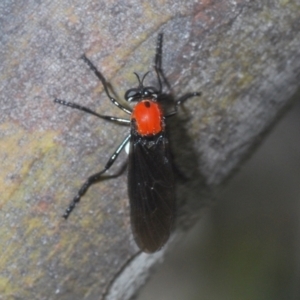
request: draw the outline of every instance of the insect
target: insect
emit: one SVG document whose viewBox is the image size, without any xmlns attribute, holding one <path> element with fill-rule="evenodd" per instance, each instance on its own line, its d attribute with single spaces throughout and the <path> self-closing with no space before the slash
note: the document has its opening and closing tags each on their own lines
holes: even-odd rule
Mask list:
<svg viewBox="0 0 300 300">
<path fill-rule="evenodd" d="M 158 88 L 143 85 L 148 71 L 141 80 L 138 74 L 134 73 L 138 81 L 138 87 L 127 90 L 124 97 L 127 102 L 137 102 L 132 109 L 128 109 L 111 96 L 105 78 L 85 55 L 81 57 L 102 83 L 106 94 L 110 101 L 120 109 L 131 116 L 129 120 L 121 118 L 99 114 L 86 107 L 55 98 L 54 102 L 80 110 L 106 120 L 129 125 L 130 132 L 110 157 L 103 170 L 89 177 L 81 187 L 65 212 L 63 216 L 66 220 L 81 198 L 92 184 L 98 181 L 101 177 L 113 164 L 126 145 L 130 143 L 128 163 L 128 193 L 130 204 L 131 225 L 134 238 L 137 244 L 142 251 L 150 253 L 157 251 L 166 243 L 171 233 L 175 212 L 174 175 L 169 146 L 169 142 L 166 134 L 165 119 L 175 115 L 179 106 L 188 99 L 195 96 L 200 96 L 199 92 L 186 93 L 175 102 L 173 111 L 165 113 L 162 106 L 167 94 L 163 92 L 163 84 L 171 94 L 171 87 L 162 70 L 162 55 L 163 33 L 158 35 L 154 65 L 158 83 Z"/>
</svg>

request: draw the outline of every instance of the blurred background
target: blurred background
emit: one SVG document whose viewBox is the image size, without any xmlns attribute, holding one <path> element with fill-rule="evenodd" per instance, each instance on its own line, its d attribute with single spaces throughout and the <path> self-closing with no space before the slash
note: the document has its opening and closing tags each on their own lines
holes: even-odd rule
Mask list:
<svg viewBox="0 0 300 300">
<path fill-rule="evenodd" d="M 285 299 L 300 300 L 300 96 L 298 92 L 294 104 L 273 129 L 252 156 L 230 180 L 218 198 L 214 206 L 203 211 L 202 218 L 172 253 L 168 254 L 164 262 L 153 275 L 149 282 L 142 290 L 137 299 L 142 300 L 236 300 L 278 300 Z"/>
</svg>

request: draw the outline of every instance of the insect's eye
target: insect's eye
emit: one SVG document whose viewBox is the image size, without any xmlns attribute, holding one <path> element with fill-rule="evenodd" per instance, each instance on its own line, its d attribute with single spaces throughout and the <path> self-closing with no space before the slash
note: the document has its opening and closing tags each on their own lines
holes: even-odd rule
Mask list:
<svg viewBox="0 0 300 300">
<path fill-rule="evenodd" d="M 125 100 L 129 102 L 135 101 L 139 101 L 141 99 L 148 97 L 157 98 L 157 96 L 159 92 L 155 88 L 150 86 L 151 87 L 145 87 L 135 88 L 127 90 L 124 96 Z"/>
<path fill-rule="evenodd" d="M 153 87 L 145 87 L 143 90 L 143 96 L 152 96 L 156 98 L 156 97 L 158 93 L 158 91 Z"/>
<path fill-rule="evenodd" d="M 134 88 L 132 89 L 127 90 L 124 96 L 125 100 L 129 102 L 132 101 L 136 100 L 135 99 L 135 98 L 140 97 L 140 93 L 139 89 Z"/>
</svg>

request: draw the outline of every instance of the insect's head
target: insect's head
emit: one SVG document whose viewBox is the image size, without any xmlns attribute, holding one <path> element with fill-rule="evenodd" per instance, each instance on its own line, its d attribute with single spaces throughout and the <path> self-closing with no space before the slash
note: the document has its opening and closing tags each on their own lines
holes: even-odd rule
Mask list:
<svg viewBox="0 0 300 300">
<path fill-rule="evenodd" d="M 149 86 L 145 86 L 144 87 L 143 82 L 145 78 L 149 73 L 149 72 L 146 73 L 141 80 L 138 74 L 134 72 L 138 80 L 139 84 L 140 85 L 136 88 L 134 88 L 127 90 L 124 97 L 126 101 L 131 102 L 137 101 L 135 102 L 137 102 L 143 99 L 148 98 L 152 98 L 156 99 L 157 98 L 159 93 L 160 93 L 155 87 Z"/>
</svg>

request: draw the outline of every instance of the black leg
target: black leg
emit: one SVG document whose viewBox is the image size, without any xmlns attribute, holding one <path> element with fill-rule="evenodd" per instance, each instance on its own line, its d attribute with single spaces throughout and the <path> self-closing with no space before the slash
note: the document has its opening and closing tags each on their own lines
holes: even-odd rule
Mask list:
<svg viewBox="0 0 300 300">
<path fill-rule="evenodd" d="M 84 60 L 84 61 L 95 74 L 102 83 L 105 91 L 108 97 L 114 105 L 115 105 L 120 109 L 128 114 L 131 114 L 131 111 L 122 105 L 114 98 L 110 95 L 105 78 L 104 77 L 97 69 L 88 58 L 84 55 L 83 54 L 81 58 Z"/>
<path fill-rule="evenodd" d="M 154 63 L 155 64 L 154 67 L 157 74 L 158 80 L 160 87 L 160 92 L 162 92 L 162 86 L 161 77 L 163 81 L 170 93 L 173 94 L 173 92 L 171 86 L 168 81 L 163 71 L 162 66 L 162 53 L 163 37 L 163 33 L 160 33 L 158 36 L 157 40 L 156 53 Z"/>
<path fill-rule="evenodd" d="M 201 92 L 192 92 L 188 93 L 180 97 L 176 102 L 175 106 L 175 110 L 164 117 L 170 117 L 176 114 L 178 110 L 178 106 L 179 106 L 183 103 L 190 98 L 197 96 L 201 96 Z"/>
<path fill-rule="evenodd" d="M 176 111 L 179 105 L 180 105 L 184 102 L 190 98 L 197 96 L 201 96 L 201 92 L 191 92 L 189 93 L 188 93 L 182 96 L 176 101 L 175 107 Z"/>
<path fill-rule="evenodd" d="M 173 91 L 163 71 L 162 66 L 162 53 L 163 37 L 163 33 L 160 33 L 158 36 L 157 42 L 155 59 L 154 61 L 155 65 L 154 67 L 157 74 L 157 76 L 160 88 L 160 92 L 162 92 L 162 85 L 161 78 L 168 89 L 171 95 L 173 95 Z M 167 115 L 165 116 L 168 117 L 172 116 L 176 114 L 179 106 L 191 97 L 199 96 L 202 94 L 199 92 L 191 92 L 184 95 L 177 100 L 175 104 L 175 110 Z"/>
<path fill-rule="evenodd" d="M 103 170 L 89 177 L 85 183 L 84 183 L 63 215 L 63 218 L 67 219 L 77 204 L 90 186 L 98 181 L 103 173 L 105 173 L 113 164 L 116 160 L 118 156 L 129 140 L 130 139 L 130 135 L 128 135 L 119 146 L 110 158 L 106 164 Z"/>
<path fill-rule="evenodd" d="M 68 102 L 64 100 L 58 99 L 57 98 L 53 101 L 56 103 L 70 107 L 76 109 L 81 110 L 85 112 L 93 115 L 106 120 L 126 124 L 130 124 L 130 120 L 115 117 L 111 116 L 101 115 L 95 112 L 88 108 L 72 102 Z"/>
</svg>

